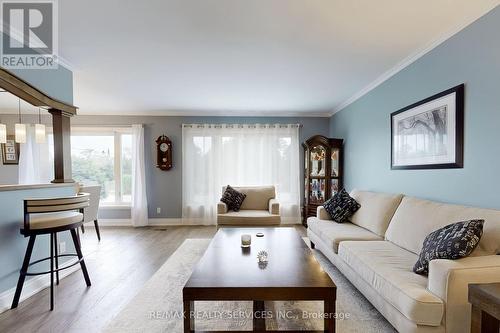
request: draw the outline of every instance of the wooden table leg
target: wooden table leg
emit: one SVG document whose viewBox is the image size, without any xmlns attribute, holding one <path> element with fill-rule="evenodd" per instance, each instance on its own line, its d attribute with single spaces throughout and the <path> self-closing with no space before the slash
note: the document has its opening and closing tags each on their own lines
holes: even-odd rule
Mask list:
<svg viewBox="0 0 500 333">
<path fill-rule="evenodd" d="M 471 319 L 471 333 L 480 333 L 481 331 L 481 310 L 477 307 L 473 305 L 472 304 Z"/>
<path fill-rule="evenodd" d="M 264 316 L 265 306 L 264 301 L 255 301 L 254 299 L 253 304 L 253 331 L 257 331 L 261 332 L 266 330 L 265 320 Z"/>
<path fill-rule="evenodd" d="M 195 319 L 193 314 L 192 316 L 192 311 L 194 315 L 194 301 L 185 300 L 183 301 L 184 311 L 184 333 L 189 333 L 194 332 L 195 326 Z"/>
<path fill-rule="evenodd" d="M 478 307 L 473 305 L 471 315 L 471 333 L 498 333 L 500 329 L 500 321 L 487 313 L 483 311 Z"/>
<path fill-rule="evenodd" d="M 324 322 L 324 332 L 327 333 L 334 333 L 335 331 L 335 300 L 330 299 L 324 301 L 324 311 L 325 315 Z"/>
</svg>

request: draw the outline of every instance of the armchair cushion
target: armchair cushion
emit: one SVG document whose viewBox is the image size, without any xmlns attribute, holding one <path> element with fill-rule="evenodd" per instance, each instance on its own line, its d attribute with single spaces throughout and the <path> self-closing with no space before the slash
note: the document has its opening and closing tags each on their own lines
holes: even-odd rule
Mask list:
<svg viewBox="0 0 500 333">
<path fill-rule="evenodd" d="M 231 209 L 234 211 L 239 211 L 242 204 L 246 196 L 246 194 L 240 192 L 228 185 L 224 191 L 222 197 L 219 201 L 226 203 L 229 209 Z"/>
<path fill-rule="evenodd" d="M 269 202 L 269 212 L 270 214 L 279 215 L 280 213 L 280 209 L 279 202 L 278 203 L 277 199 L 270 199 Z"/>
</svg>

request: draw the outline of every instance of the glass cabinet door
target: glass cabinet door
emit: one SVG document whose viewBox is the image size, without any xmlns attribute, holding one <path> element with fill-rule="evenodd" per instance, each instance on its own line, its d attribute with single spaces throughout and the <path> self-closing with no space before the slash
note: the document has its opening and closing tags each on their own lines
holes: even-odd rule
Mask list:
<svg viewBox="0 0 500 333">
<path fill-rule="evenodd" d="M 310 176 L 315 177 L 323 177 L 325 176 L 326 162 L 325 164 L 326 155 L 326 151 L 325 147 L 324 147 L 320 145 L 313 147 L 310 152 L 310 159 L 311 163 Z"/>
<path fill-rule="evenodd" d="M 331 153 L 331 177 L 340 177 L 339 172 L 339 158 L 340 152 L 338 148 L 332 148 Z"/>
<path fill-rule="evenodd" d="M 331 179 L 330 182 L 330 197 L 333 197 L 339 190 L 339 180 L 337 179 Z"/>
<path fill-rule="evenodd" d="M 311 179 L 309 185 L 309 203 L 316 204 L 322 204 L 325 200 L 325 179 Z"/>
</svg>

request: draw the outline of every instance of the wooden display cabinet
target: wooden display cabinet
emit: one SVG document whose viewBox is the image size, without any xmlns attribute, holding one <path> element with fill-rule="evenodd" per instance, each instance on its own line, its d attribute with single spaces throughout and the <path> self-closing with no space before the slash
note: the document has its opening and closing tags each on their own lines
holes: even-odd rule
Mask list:
<svg viewBox="0 0 500 333">
<path fill-rule="evenodd" d="M 320 135 L 317 135 L 310 138 L 302 144 L 304 151 L 304 196 L 302 216 L 303 218 L 303 225 L 307 227 L 307 218 L 311 216 L 316 216 L 317 207 L 321 205 L 329 199 L 343 187 L 343 139 L 328 138 Z"/>
</svg>

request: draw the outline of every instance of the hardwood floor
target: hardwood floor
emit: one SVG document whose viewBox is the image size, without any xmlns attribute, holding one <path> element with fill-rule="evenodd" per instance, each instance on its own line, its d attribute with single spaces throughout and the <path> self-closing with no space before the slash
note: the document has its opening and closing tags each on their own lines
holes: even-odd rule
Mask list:
<svg viewBox="0 0 500 333">
<path fill-rule="evenodd" d="M 20 303 L 17 309 L 7 311 L 0 315 L 0 332 L 48 332 L 52 333 L 63 332 L 83 332 L 87 333 L 100 332 L 106 325 L 131 299 L 140 290 L 144 284 L 163 264 L 174 251 L 188 238 L 212 238 L 216 231 L 216 227 L 192 226 L 181 227 L 143 228 L 101 228 L 102 241 L 98 243 L 94 228 L 86 228 L 86 232 L 82 236 L 82 245 L 86 262 L 92 283 L 92 287 L 86 287 L 81 270 L 75 272 L 61 280 L 60 285 L 55 288 L 55 311 L 49 311 L 49 288 Z M 305 235 L 305 229 L 301 226 L 295 226 L 300 235 Z"/>
</svg>

